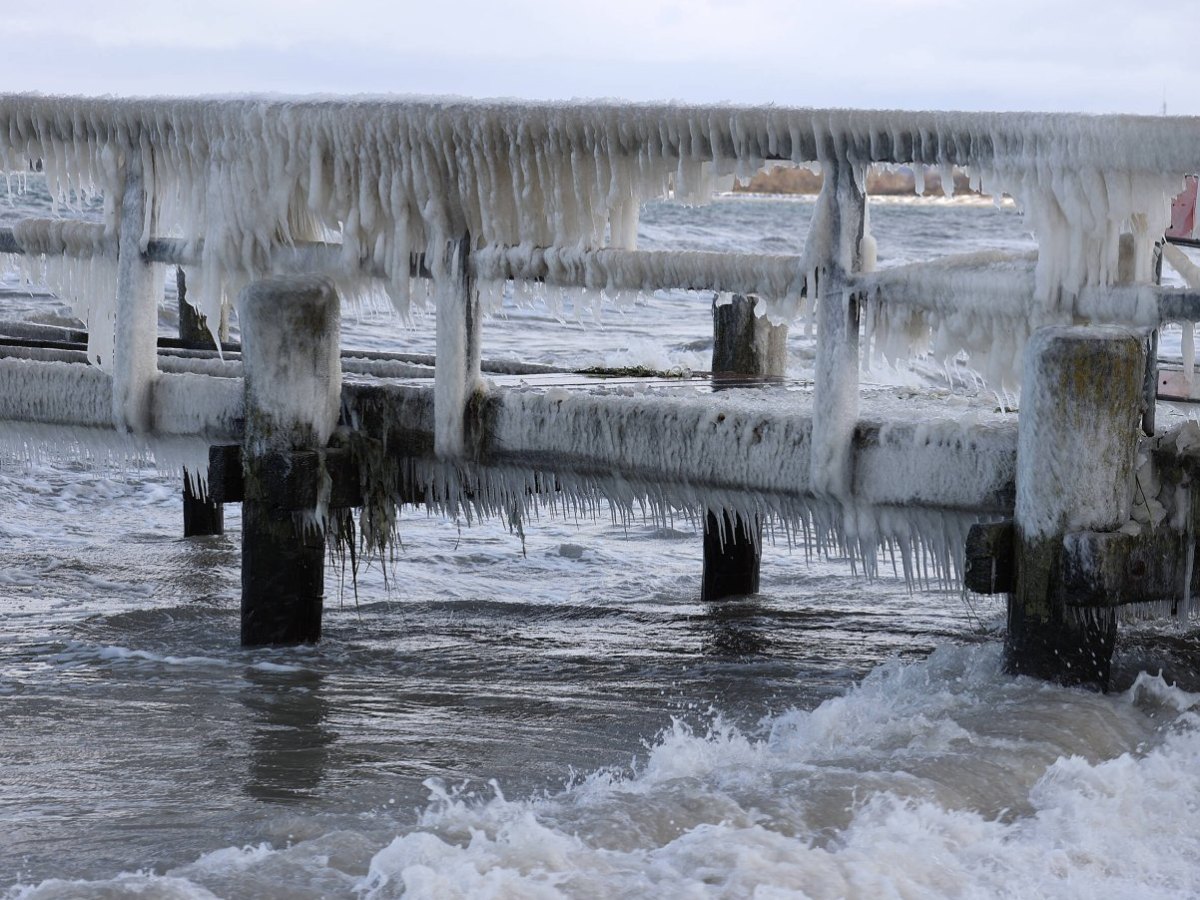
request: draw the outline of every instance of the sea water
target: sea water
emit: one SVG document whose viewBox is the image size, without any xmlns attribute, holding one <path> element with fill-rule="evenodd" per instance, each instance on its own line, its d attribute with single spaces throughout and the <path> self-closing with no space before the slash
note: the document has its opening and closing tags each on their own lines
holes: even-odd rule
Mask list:
<svg viewBox="0 0 1200 900">
<path fill-rule="evenodd" d="M 227 535 L 182 540 L 179 483 L 133 461 L 0 460 L 0 894 L 6 898 L 91 897 L 1188 897 L 1200 893 L 1200 632 L 1176 622 L 1123 628 L 1112 694 L 1065 689 L 1002 674 L 1003 603 L 952 589 L 913 591 L 889 577 L 868 583 L 849 564 L 782 543 L 765 546 L 760 595 L 705 606 L 698 601 L 702 543 L 692 523 L 537 516 L 519 537 L 501 523 L 452 521 L 406 507 L 399 522 L 402 547 L 356 573 L 328 567 L 324 639 L 315 647 L 244 650 L 238 646 L 239 508 L 226 507 Z M 668 292 L 582 319 L 514 301 L 485 325 L 484 355 L 562 364 L 706 368 L 712 336 L 707 297 Z M 652 204 L 642 216 L 641 247 L 797 252 L 812 211 L 812 200 L 729 197 L 699 210 Z M 876 202 L 870 211 L 882 266 L 964 250 L 1032 246 L 1016 211 L 973 202 Z M 406 327 L 369 303 L 345 310 L 346 346 L 433 352 L 432 316 Z M 50 295 L 5 282 L 3 317 L 55 322 L 67 312 Z M 803 374 L 813 351 L 795 327 L 789 371 Z M 863 378 L 932 378 L 936 365 L 914 373 L 867 373 Z M 38 206 L 35 192 L 2 213 L 11 219 Z M 164 334 L 174 326 L 169 302 L 161 315 Z"/>
</svg>

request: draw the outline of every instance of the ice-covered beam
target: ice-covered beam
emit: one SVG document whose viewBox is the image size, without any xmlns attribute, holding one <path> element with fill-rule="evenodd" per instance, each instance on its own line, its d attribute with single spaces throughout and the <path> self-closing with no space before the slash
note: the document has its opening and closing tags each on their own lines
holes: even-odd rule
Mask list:
<svg viewBox="0 0 1200 900">
<path fill-rule="evenodd" d="M 106 428 L 112 429 L 113 378 L 95 367 L 67 362 L 0 358 L 0 421 Z M 194 435 L 214 440 L 240 436 L 243 413 L 241 380 L 220 378 L 193 373 L 164 373 L 159 374 L 153 385 L 150 416 L 156 435 Z"/>
<path fill-rule="evenodd" d="M 288 477 L 296 467 L 295 450 L 317 455 L 325 448 L 339 418 L 341 388 L 339 299 L 331 283 L 323 279 L 294 277 L 260 281 L 248 287 L 239 298 L 238 311 L 244 342 L 245 429 L 242 459 L 244 494 L 243 500 L 241 636 L 243 645 L 286 644 L 317 641 L 320 635 L 323 591 L 324 521 L 329 497 L 327 477 L 317 465 L 311 473 L 313 504 L 304 516 L 295 516 L 284 493 L 294 489 Z"/>
<path fill-rule="evenodd" d="M 1036 256 L 1034 252 L 1016 254 L 993 251 L 982 251 L 955 255 L 855 275 L 850 278 L 850 285 L 870 300 L 877 300 L 884 305 L 900 305 L 938 313 L 976 312 L 995 315 L 1026 316 L 1033 301 Z"/>
<path fill-rule="evenodd" d="M 506 247 L 491 247 L 471 253 L 471 271 L 477 280 L 513 279 L 600 290 L 651 291 L 670 288 L 748 294 L 779 300 L 798 297 L 805 289 L 805 256 L 697 251 L 643 251 L 608 248 L 594 250 Z M 1025 318 L 1038 311 L 1034 302 L 1036 254 L 982 251 L 851 275 L 847 283 L 870 303 L 960 317 Z M 1100 322 L 1148 326 L 1169 321 L 1200 321 L 1200 290 L 1136 284 L 1082 287 L 1069 310 L 1076 316 Z M 55 220 L 27 220 L 24 229 L 0 228 L 0 253 L 25 254 L 59 253 L 71 257 L 90 257 L 99 252 L 116 252 L 115 243 L 105 240 L 103 225 Z M 272 248 L 268 270 L 296 274 L 324 274 L 336 277 L 384 277 L 384 271 L 367 260 L 348 263 L 342 244 L 323 242 L 298 242 Z M 150 238 L 142 257 L 146 262 L 188 266 L 201 264 L 203 249 L 176 238 Z M 424 254 L 411 255 L 410 277 L 431 278 Z"/>
<path fill-rule="evenodd" d="M 779 300 L 798 297 L 804 288 L 804 258 L 798 255 L 777 255 L 696 251 L 641 251 L 609 248 L 596 250 L 542 248 L 496 247 L 473 253 L 473 270 L 481 280 L 507 279 L 537 281 L 559 286 L 607 290 L 651 291 L 669 288 L 748 294 Z"/>
<path fill-rule="evenodd" d="M 812 411 L 797 409 L 796 394 L 783 391 L 777 402 L 757 403 L 744 398 L 597 394 L 556 390 L 496 389 L 472 407 L 467 423 L 467 443 L 475 463 L 577 475 L 609 475 L 645 483 L 684 486 L 699 492 L 738 491 L 803 499 L 815 495 L 810 474 Z M 855 478 L 848 497 L 858 503 L 1000 512 L 1012 510 L 1016 439 L 1016 425 L 968 425 L 952 422 L 917 427 L 866 421 L 854 428 L 850 451 Z M 434 406 L 431 390 L 417 386 L 347 384 L 342 393 L 351 424 L 403 456 L 433 456 Z M 895 470 L 918 477 L 894 477 Z"/>
<path fill-rule="evenodd" d="M 558 286 L 647 292 L 669 288 L 750 294 L 777 299 L 800 295 L 804 282 L 802 257 L 795 255 L 767 255 L 702 251 L 637 251 L 608 248 L 597 250 L 546 248 L 490 247 L 470 255 L 471 272 L 477 280 L 526 280 Z M 369 260 L 348 260 L 342 244 L 323 242 L 300 242 L 272 247 L 266 267 L 271 271 L 293 274 L 322 274 L 334 277 L 385 277 L 386 273 Z M 0 253 L 57 253 L 74 257 L 95 255 L 99 246 L 115 253 L 115 245 L 104 243 L 104 226 L 80 222 L 78 239 L 64 239 L 60 220 L 29 220 L 24 231 L 27 235 L 39 228 L 42 240 L 23 243 L 13 229 L 0 228 Z M 184 266 L 201 265 L 204 248 L 175 238 L 151 238 L 142 256 L 148 262 Z M 412 254 L 409 275 L 414 278 L 432 278 L 424 254 Z"/>
<path fill-rule="evenodd" d="M 436 312 L 435 406 L 437 411 L 435 430 L 435 446 L 439 456 L 459 457 L 465 449 L 466 407 L 482 389 L 480 329 L 481 317 L 477 284 L 470 265 L 470 237 L 465 235 L 451 243 L 444 254 L 443 267 L 434 277 Z"/>
<path fill-rule="evenodd" d="M 1110 160 L 1132 170 L 1199 169 L 1200 122 L 1196 118 L 1055 113 L 824 109 L 794 107 L 596 102 L 534 102 L 433 98 L 258 98 L 236 99 L 170 98 L 124 99 L 4 95 L 0 97 L 0 130 L 8 145 L 58 142 L 57 152 L 41 157 L 51 174 L 72 162 L 71 144 L 82 139 L 101 145 L 118 137 L 153 132 L 165 143 L 185 142 L 204 135 L 211 142 L 250 135 L 291 135 L 305 165 L 309 151 L 338 147 L 338 128 L 378 123 L 380 132 L 399 134 L 404 140 L 437 139 L 462 142 L 464 161 L 482 144 L 518 146 L 555 140 L 570 151 L 713 158 L 812 161 L 822 158 L 822 138 L 835 134 L 853 156 L 864 161 L 968 164 L 986 159 L 1009 158 L 1028 161 L 1063 147 L 1081 164 Z M 367 144 L 364 153 L 379 153 L 381 148 Z"/>
<path fill-rule="evenodd" d="M 141 433 L 152 428 L 151 394 L 157 373 L 157 303 L 162 294 L 162 281 L 156 281 L 154 269 L 142 256 L 143 244 L 154 231 L 153 172 L 145 169 L 149 159 L 138 143 L 126 148 L 119 228 L 113 358 L 110 363 L 113 376 L 113 421 L 117 429 Z"/>
<path fill-rule="evenodd" d="M 1079 610 L 1095 597 L 1067 593 L 1072 586 L 1061 578 L 1065 536 L 1077 531 L 1116 532 L 1130 520 L 1145 359 L 1142 340 L 1127 329 L 1109 326 L 1044 328 L 1035 333 L 1026 350 L 1019 433 L 1015 512 L 1016 582 L 1008 602 L 1007 661 L 1011 671 L 1068 681 L 1107 685 L 1116 619 Z"/>
</svg>

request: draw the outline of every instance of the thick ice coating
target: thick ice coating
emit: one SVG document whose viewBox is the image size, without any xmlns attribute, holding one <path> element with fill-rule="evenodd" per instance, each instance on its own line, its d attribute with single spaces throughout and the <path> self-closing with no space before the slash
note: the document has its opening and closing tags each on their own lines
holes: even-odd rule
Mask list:
<svg viewBox="0 0 1200 900">
<path fill-rule="evenodd" d="M 992 193 L 1007 192 L 1019 199 L 1040 241 L 1037 291 L 1047 304 L 1114 277 L 1118 236 L 1123 230 L 1138 236 L 1138 269 L 1149 276 L 1149 241 L 1162 232 L 1183 174 L 1200 168 L 1200 122 L 1188 119 L 1019 114 L 831 110 L 605 103 L 551 104 L 420 98 L 334 100 L 196 99 L 101 100 L 17 95 L 0 98 L 0 167 L 15 172 L 40 158 L 53 188 L 64 200 L 80 192 L 105 194 L 108 235 L 114 234 L 120 206 L 114 199 L 131 154 L 140 155 L 159 231 L 185 237 L 203 258 L 194 292 L 208 314 L 245 279 L 266 273 L 271 246 L 306 238 L 340 235 L 345 257 L 385 272 L 388 290 L 401 310 L 408 302 L 410 253 L 428 252 L 435 272 L 449 242 L 469 232 L 475 246 L 578 249 L 633 246 L 639 202 L 669 193 L 684 201 L 703 201 L 721 176 L 751 174 L 767 159 L 828 165 L 897 162 L 969 166 L 974 184 Z"/>
<path fill-rule="evenodd" d="M 757 292 L 771 317 L 784 320 L 812 304 L 806 287 L 835 247 L 855 246 L 837 228 L 867 218 L 834 205 L 831 194 L 820 203 L 802 256 L 765 259 L 709 254 L 632 255 L 640 203 L 657 196 L 699 203 L 729 176 L 748 176 L 770 159 L 821 166 L 828 183 L 856 183 L 858 204 L 869 163 L 912 163 L 940 169 L 965 165 L 975 187 L 1017 198 L 1040 245 L 1031 270 L 988 261 L 972 273 L 950 267 L 939 273 L 937 302 L 912 313 L 899 308 L 905 294 L 926 292 L 927 272 L 875 284 L 870 320 L 876 347 L 888 357 L 934 348 L 949 356 L 965 349 L 994 383 L 1015 373 L 1025 334 L 1035 326 L 1079 318 L 1079 297 L 1116 281 L 1121 235 L 1132 235 L 1132 280 L 1150 280 L 1154 239 L 1163 232 L 1183 175 L 1200 169 L 1200 120 L 1047 114 L 825 110 L 761 107 L 487 101 L 436 98 L 322 99 L 94 99 L 0 95 L 0 168 L 17 173 L 39 160 L 54 196 L 70 205 L 93 193 L 105 198 L 100 226 L 32 223 L 13 236 L 64 288 L 89 326 L 92 358 L 106 368 L 129 339 L 144 312 L 116 315 L 111 247 L 118 238 L 146 249 L 152 236 L 181 238 L 180 257 L 197 263 L 189 272 L 189 295 L 212 324 L 245 284 L 279 272 L 283 249 L 302 241 L 331 241 L 341 289 L 378 278 L 399 311 L 407 312 L 413 271 L 433 276 L 436 297 L 448 296 L 458 269 L 447 248 L 465 247 L 477 278 L 532 277 L 611 290 L 679 286 Z M 440 444 L 449 453 L 460 443 L 449 434 L 471 386 L 471 327 L 439 336 L 439 355 L 464 383 L 442 386 L 445 426 Z M 119 427 L 141 428 L 155 370 L 150 349 L 142 361 L 115 362 L 114 420 Z M 857 250 L 869 271 L 873 246 L 867 229 Z M 137 185 L 139 202 L 121 201 L 126 185 Z M 445 320 L 453 304 L 438 302 Z"/>
</svg>

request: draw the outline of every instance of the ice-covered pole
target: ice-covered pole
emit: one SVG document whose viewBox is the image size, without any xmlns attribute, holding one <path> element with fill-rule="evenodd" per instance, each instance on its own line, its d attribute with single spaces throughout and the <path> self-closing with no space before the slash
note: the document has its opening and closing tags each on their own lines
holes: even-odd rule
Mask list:
<svg viewBox="0 0 1200 900">
<path fill-rule="evenodd" d="M 471 246 L 470 235 L 465 235 L 460 239 L 451 241 L 446 249 L 446 257 L 440 271 L 435 273 L 437 345 L 435 371 L 435 450 L 440 457 L 455 457 L 462 454 L 465 442 L 465 416 L 468 401 L 481 384 L 480 367 L 481 360 L 479 295 L 469 258 Z"/>
<path fill-rule="evenodd" d="M 1064 535 L 1078 531 L 1112 532 L 1129 521 L 1145 358 L 1141 337 L 1127 329 L 1111 326 L 1044 328 L 1035 333 L 1026 346 L 1018 431 L 1016 525 L 1016 586 L 1009 598 L 1007 652 L 1009 670 L 1062 681 L 1106 684 L 1115 635 L 1115 620 L 1110 614 L 1074 608 L 1063 590 L 1061 571 Z"/>
<path fill-rule="evenodd" d="M 865 230 L 865 195 L 851 163 L 843 157 L 833 156 L 823 162 L 824 182 L 813 218 L 805 254 L 810 275 L 807 286 L 808 297 L 815 298 L 817 331 L 811 449 L 811 483 L 815 492 L 840 499 L 848 497 L 851 489 L 851 446 L 858 413 L 859 331 L 859 302 L 849 288 L 849 277 L 861 268 L 861 246 Z"/>
<path fill-rule="evenodd" d="M 147 192 L 143 152 L 139 145 L 126 149 L 118 238 L 117 296 L 113 364 L 113 421 L 118 431 L 145 432 L 152 427 L 151 419 L 153 382 L 157 373 L 157 300 L 153 267 L 142 255 L 144 244 L 153 227 L 152 205 Z"/>
<path fill-rule="evenodd" d="M 286 496 L 294 452 L 325 448 L 339 418 L 341 386 L 339 299 L 331 283 L 321 278 L 278 278 L 254 283 L 241 294 L 238 313 L 242 331 L 246 417 L 243 459 L 242 641 L 244 645 L 283 644 L 317 641 L 320 636 L 325 548 L 319 509 L 307 517 L 290 511 Z"/>
<path fill-rule="evenodd" d="M 185 469 L 182 497 L 184 537 L 224 534 L 223 505 L 206 496 L 194 474 Z M 204 318 L 187 300 L 187 288 L 186 277 L 182 268 L 176 268 L 177 305 L 179 320 L 179 338 L 185 347 L 197 349 L 208 349 L 214 346 Z"/>
</svg>

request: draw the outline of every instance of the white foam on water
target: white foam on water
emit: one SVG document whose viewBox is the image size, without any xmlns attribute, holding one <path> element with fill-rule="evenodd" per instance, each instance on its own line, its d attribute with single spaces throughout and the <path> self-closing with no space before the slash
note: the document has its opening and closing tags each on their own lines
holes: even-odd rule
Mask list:
<svg viewBox="0 0 1200 900">
<path fill-rule="evenodd" d="M 743 729 L 715 717 L 706 734 L 675 722 L 626 769 L 596 771 L 558 792 L 510 800 L 494 782 L 487 796 L 430 781 L 431 803 L 386 846 L 354 831 L 331 830 L 276 847 L 263 843 L 218 849 L 162 875 L 137 874 L 90 882 L 53 881 L 10 888 L 5 900 L 62 897 L 352 896 L 360 898 L 543 897 L 1096 897 L 1176 898 L 1193 895 L 1200 878 L 1200 698 L 1143 673 L 1124 694 L 1104 696 L 1001 675 L 998 646 L 944 647 L 920 663 L 885 663 L 849 692 L 809 710 L 789 709 Z"/>
<path fill-rule="evenodd" d="M 120 875 L 110 880 L 100 881 L 68 880 L 55 879 L 46 881 L 36 886 L 15 886 L 4 895 L 7 900 L 103 900 L 121 897 L 140 897 L 158 900 L 218 900 L 217 895 L 185 879 L 136 873 Z"/>
<path fill-rule="evenodd" d="M 850 693 L 808 712 L 791 711 L 764 722 L 762 735 L 750 735 L 719 722 L 704 736 L 677 725 L 664 734 L 631 776 L 599 772 L 559 795 L 533 800 L 463 798 L 437 784 L 419 829 L 398 837 L 372 859 L 370 874 L 358 886 L 364 897 L 587 896 L 941 897 L 1058 896 L 1176 897 L 1190 895 L 1199 877 L 1200 718 L 1193 710 L 1200 699 L 1144 675 L 1125 696 L 1103 698 L 997 676 L 998 651 L 949 650 L 920 665 L 886 664 Z M 1074 706 L 1071 730 L 1051 725 L 1046 716 Z"/>
<path fill-rule="evenodd" d="M 274 673 L 294 673 L 306 671 L 303 667 L 289 664 L 264 661 L 251 662 L 234 658 L 219 658 L 203 656 L 184 656 L 118 646 L 96 646 L 77 641 L 70 641 L 62 650 L 49 656 L 49 662 L 61 666 L 77 666 L 101 663 L 159 666 L 178 668 L 235 668 Z"/>
</svg>

